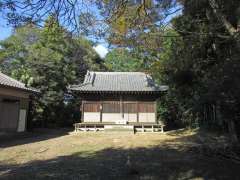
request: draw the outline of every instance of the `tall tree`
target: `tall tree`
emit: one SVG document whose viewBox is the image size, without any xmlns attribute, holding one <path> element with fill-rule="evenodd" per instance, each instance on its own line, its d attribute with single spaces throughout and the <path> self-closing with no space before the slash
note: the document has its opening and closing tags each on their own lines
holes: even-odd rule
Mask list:
<svg viewBox="0 0 240 180">
<path fill-rule="evenodd" d="M 90 43 L 83 38 L 74 38 L 62 27 L 58 23 L 51 15 L 45 23 L 44 28 L 29 27 L 28 25 L 17 29 L 13 35 L 0 43 L 2 47 L 0 51 L 1 56 L 0 58 L 4 66 L 1 66 L 5 72 L 26 83 L 37 88 L 41 91 L 41 94 L 36 105 L 37 117 L 43 120 L 48 124 L 51 123 L 61 125 L 68 119 L 63 115 L 60 117 L 57 115 L 66 113 L 63 112 L 67 109 L 65 102 L 65 95 L 67 92 L 67 86 L 70 84 L 76 83 L 82 80 L 87 70 L 90 69 L 96 70 L 102 67 L 101 65 L 101 60 L 93 49 Z"/>
<path fill-rule="evenodd" d="M 181 115 L 182 121 L 196 122 L 217 128 L 224 128 L 226 124 L 234 142 L 238 139 L 237 137 L 240 131 L 239 127 L 239 110 L 235 107 L 239 106 L 239 99 L 237 93 L 240 89 L 236 82 L 240 81 L 239 76 L 239 63 L 237 59 L 239 55 L 238 40 L 237 36 L 231 34 L 223 24 L 222 20 L 215 16 L 212 8 L 208 1 L 201 1 L 197 2 L 188 0 L 183 3 L 184 9 L 183 14 L 173 21 L 173 27 L 182 39 L 182 46 L 176 47 L 172 45 L 172 58 L 163 65 L 165 80 L 171 87 L 171 94 L 176 100 L 177 108 Z M 238 6 L 236 1 L 236 7 L 232 4 L 225 4 L 221 2 L 229 21 L 233 24 L 237 23 L 234 13 Z"/>
<path fill-rule="evenodd" d="M 28 52 L 31 46 L 39 40 L 40 36 L 40 30 L 33 25 L 29 24 L 28 25 L 15 29 L 15 30 L 14 34 L 5 40 L 1 41 L 0 44 L 1 47 L 0 52 L 0 61 L 1 65 L 0 69 L 6 73 L 20 80 L 25 83 L 25 84 L 30 85 L 33 83 L 33 79 L 31 75 L 32 72 L 30 68 L 27 64 L 27 62 Z"/>
<path fill-rule="evenodd" d="M 145 24 L 141 23 L 134 24 L 138 18 L 144 16 L 150 15 L 155 6 L 167 2 L 169 6 L 175 1 L 159 1 L 159 3 L 151 4 L 149 13 L 141 14 L 134 13 L 134 8 L 138 8 L 142 3 L 132 3 L 126 2 L 122 9 L 115 12 L 109 11 L 114 22 L 108 22 L 111 30 L 109 41 L 115 45 L 128 47 L 139 56 L 144 59 L 150 59 L 153 65 L 150 71 L 158 78 L 160 82 L 168 84 L 170 87 L 169 95 L 166 103 L 169 111 L 173 109 L 176 112 L 171 114 L 179 114 L 178 119 L 189 124 L 198 123 L 217 128 L 224 128 L 226 124 L 234 142 L 237 140 L 237 134 L 240 134 L 239 111 L 235 108 L 239 106 L 239 99 L 237 95 L 238 88 L 239 66 L 238 60 L 239 54 L 239 14 L 240 2 L 235 0 L 228 1 L 218 0 L 206 0 L 202 1 L 187 0 L 179 2 L 178 6 L 183 8 L 182 15 L 174 19 L 170 27 L 173 31 L 169 33 L 169 27 L 164 27 L 160 18 L 153 18 Z M 161 12 L 165 12 L 171 7 L 166 5 L 166 9 L 162 9 Z M 131 14 L 137 14 L 135 17 Z M 143 7 L 148 7 L 143 4 Z"/>
<path fill-rule="evenodd" d="M 107 54 L 104 60 L 104 63 L 107 69 L 111 71 L 127 71 L 125 72 L 132 71 L 140 71 L 143 67 L 143 62 L 141 63 L 139 59 L 133 57 L 131 53 L 127 50 L 123 48 L 117 48 L 115 49 L 114 49 Z"/>
</svg>

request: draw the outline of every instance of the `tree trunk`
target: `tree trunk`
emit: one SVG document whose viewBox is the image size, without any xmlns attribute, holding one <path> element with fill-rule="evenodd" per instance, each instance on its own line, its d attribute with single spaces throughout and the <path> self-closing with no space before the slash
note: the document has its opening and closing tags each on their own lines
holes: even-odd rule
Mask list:
<svg viewBox="0 0 240 180">
<path fill-rule="evenodd" d="M 237 21 L 237 31 L 240 32 L 240 5 L 237 9 L 235 15 L 236 13 Z"/>
<path fill-rule="evenodd" d="M 239 31 L 238 32 L 238 28 L 236 28 L 228 21 L 226 17 L 220 10 L 220 8 L 217 2 L 215 1 L 217 0 L 209 0 L 210 7 L 212 8 L 213 12 L 216 16 L 222 23 L 223 25 L 229 33 L 232 36 L 236 36 L 236 35 Z"/>
<path fill-rule="evenodd" d="M 228 128 L 232 143 L 235 144 L 233 143 L 238 143 L 238 139 L 236 131 L 235 123 L 234 120 L 230 119 L 228 121 Z"/>
<path fill-rule="evenodd" d="M 33 128 L 33 105 L 32 100 L 33 102 L 32 97 L 29 102 L 29 104 L 27 116 L 27 124 L 26 122 L 27 126 L 26 127 L 27 131 L 31 131 Z"/>
</svg>

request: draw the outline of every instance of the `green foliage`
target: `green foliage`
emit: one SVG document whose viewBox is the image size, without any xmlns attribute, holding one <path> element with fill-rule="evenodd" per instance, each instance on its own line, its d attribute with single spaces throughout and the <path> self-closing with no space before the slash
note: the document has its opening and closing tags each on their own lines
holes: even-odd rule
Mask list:
<svg viewBox="0 0 240 180">
<path fill-rule="evenodd" d="M 237 94 L 240 90 L 240 88 L 237 82 L 240 82 L 239 70 L 240 64 L 238 60 L 239 54 L 238 41 L 226 34 L 226 29 L 222 28 L 221 23 L 215 16 L 208 16 L 209 12 L 209 5 L 207 1 L 199 2 L 197 7 L 195 1 L 185 1 L 184 6 L 185 10 L 183 14 L 173 20 L 173 28 L 180 31 L 178 33 L 179 38 L 175 39 L 167 38 L 163 44 L 163 48 L 165 47 L 160 59 L 152 70 L 154 75 L 162 82 L 168 84 L 170 88 L 167 101 L 167 108 L 170 113 L 173 106 L 176 112 L 172 114 L 171 119 L 177 118 L 182 123 L 191 125 L 198 124 L 210 127 L 221 129 L 231 128 L 232 121 L 237 126 L 233 128 L 240 133 L 239 122 L 239 110 L 237 110 L 240 100 Z M 227 13 L 231 14 L 228 6 L 223 4 Z M 176 113 L 180 116 L 175 117 Z M 233 133 L 231 129 L 228 130 Z M 231 20 L 234 22 L 234 18 Z M 166 60 L 161 60 L 166 58 Z"/>
<path fill-rule="evenodd" d="M 32 45 L 39 39 L 40 33 L 39 29 L 38 29 L 32 25 L 26 25 L 15 30 L 15 33 L 11 36 L 5 40 L 0 42 L 0 46 L 2 47 L 0 50 L 0 54 L 1 70 L 7 74 L 11 75 L 15 78 L 20 80 L 28 85 L 32 84 L 33 79 L 31 75 L 31 70 L 27 64 L 27 60 L 26 58 L 29 50 Z"/>
<path fill-rule="evenodd" d="M 35 112 L 37 118 L 42 120 L 47 125 L 64 125 L 71 117 L 75 106 L 71 103 L 66 103 L 65 98 L 68 85 L 76 83 L 82 80 L 87 70 L 98 70 L 103 67 L 101 64 L 101 60 L 93 49 L 91 43 L 82 37 L 80 38 L 74 38 L 62 27 L 57 23 L 53 17 L 49 17 L 45 23 L 43 28 L 38 28 L 28 25 L 16 29 L 14 34 L 7 39 L 1 42 L 0 59 L 2 63 L 1 67 L 4 72 L 27 84 L 28 86 L 32 86 L 40 90 L 41 93 L 37 100 Z M 65 113 L 66 110 L 69 113 Z"/>
<path fill-rule="evenodd" d="M 136 4 L 127 4 L 120 16 L 112 16 L 121 22 L 114 26 L 110 25 L 112 33 L 108 39 L 113 45 L 128 47 L 134 57 L 140 60 L 140 64 L 144 63 L 144 69 L 151 73 L 159 83 L 168 85 L 170 88 L 167 95 L 160 100 L 159 107 L 159 115 L 168 122 L 170 123 L 194 126 L 198 124 L 223 130 L 229 129 L 232 135 L 236 131 L 240 136 L 240 130 L 239 109 L 240 101 L 238 93 L 240 92 L 239 82 L 240 66 L 239 60 L 240 51 L 239 26 L 240 28 L 239 13 L 240 5 L 238 0 L 222 1 L 224 0 L 209 0 L 201 1 L 188 0 L 179 2 L 183 9 L 182 14 L 172 19 L 171 27 L 166 28 L 159 23 L 159 13 L 157 18 L 153 18 L 145 24 L 141 24 L 138 18 L 144 19 L 141 13 L 137 18 L 129 15 L 135 11 L 130 11 Z M 154 13 L 154 8 L 150 6 L 149 17 Z M 166 1 L 168 5 L 175 1 Z M 134 22 L 138 22 L 138 26 L 134 26 Z"/>
<path fill-rule="evenodd" d="M 138 58 L 133 57 L 131 53 L 127 50 L 122 48 L 116 48 L 118 49 L 114 49 L 110 52 L 109 52 L 105 58 L 104 63 L 108 70 L 113 71 L 123 72 L 134 71 L 138 71 L 143 67 L 141 67 L 142 65 Z"/>
</svg>

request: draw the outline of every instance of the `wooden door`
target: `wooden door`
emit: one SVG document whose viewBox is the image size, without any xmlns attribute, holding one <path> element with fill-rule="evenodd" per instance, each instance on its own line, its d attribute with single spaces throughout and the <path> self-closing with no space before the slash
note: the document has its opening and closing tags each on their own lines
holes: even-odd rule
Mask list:
<svg viewBox="0 0 240 180">
<path fill-rule="evenodd" d="M 155 111 L 155 106 L 154 102 L 139 102 L 139 122 L 144 122 L 149 123 L 149 122 L 153 123 L 156 122 L 155 116 L 157 115 L 155 113 L 156 109 Z"/>
<path fill-rule="evenodd" d="M 126 102 L 125 102 L 123 106 L 124 115 L 124 119 L 128 121 L 129 122 L 137 122 L 137 117 L 138 115 L 137 116 L 138 109 L 137 111 L 138 107 L 137 109 L 137 103 L 131 102 L 132 103 Z"/>
<path fill-rule="evenodd" d="M 4 131 L 16 131 L 18 126 L 19 110 L 19 102 L 15 101 L 7 101 L 5 102 L 0 102 L 0 129 Z"/>
<path fill-rule="evenodd" d="M 116 123 L 114 122 L 121 120 L 122 118 L 121 114 L 120 101 L 106 101 L 102 103 L 102 122 Z"/>
<path fill-rule="evenodd" d="M 83 121 L 86 122 L 100 122 L 100 108 L 101 104 L 98 102 L 87 102 L 83 104 Z"/>
</svg>

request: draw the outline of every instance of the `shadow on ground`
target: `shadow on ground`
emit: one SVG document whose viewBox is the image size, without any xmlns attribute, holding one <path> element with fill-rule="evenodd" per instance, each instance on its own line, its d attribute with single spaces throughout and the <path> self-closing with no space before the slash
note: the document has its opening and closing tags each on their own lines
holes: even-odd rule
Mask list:
<svg viewBox="0 0 240 180">
<path fill-rule="evenodd" d="M 173 180 L 177 179 L 186 180 L 190 179 L 201 180 L 213 180 L 217 179 L 222 180 L 238 180 L 240 177 L 240 165 L 230 161 L 222 160 L 216 158 L 206 157 L 191 151 L 187 147 L 181 148 L 177 145 L 176 140 L 168 140 L 167 143 L 160 144 L 146 148 L 141 147 L 131 148 L 106 148 L 95 152 L 89 151 L 78 152 L 71 155 L 57 157 L 53 159 L 42 161 L 34 161 L 20 165 L 14 164 L 9 165 L 0 163 L 0 179 L 18 180 L 53 179 L 76 180 L 80 179 L 87 180 L 119 180 L 162 180 Z M 189 139 L 184 138 L 182 139 L 178 138 L 177 142 L 189 141 Z M 174 145 L 168 145 L 172 143 Z"/>
<path fill-rule="evenodd" d="M 32 143 L 34 142 L 38 142 L 66 135 L 67 135 L 74 130 L 70 128 L 62 129 L 52 129 L 40 128 L 38 129 L 34 129 L 34 130 L 30 132 L 16 133 L 8 133 L 0 134 L 0 148 L 4 148 L 14 146 Z"/>
</svg>

